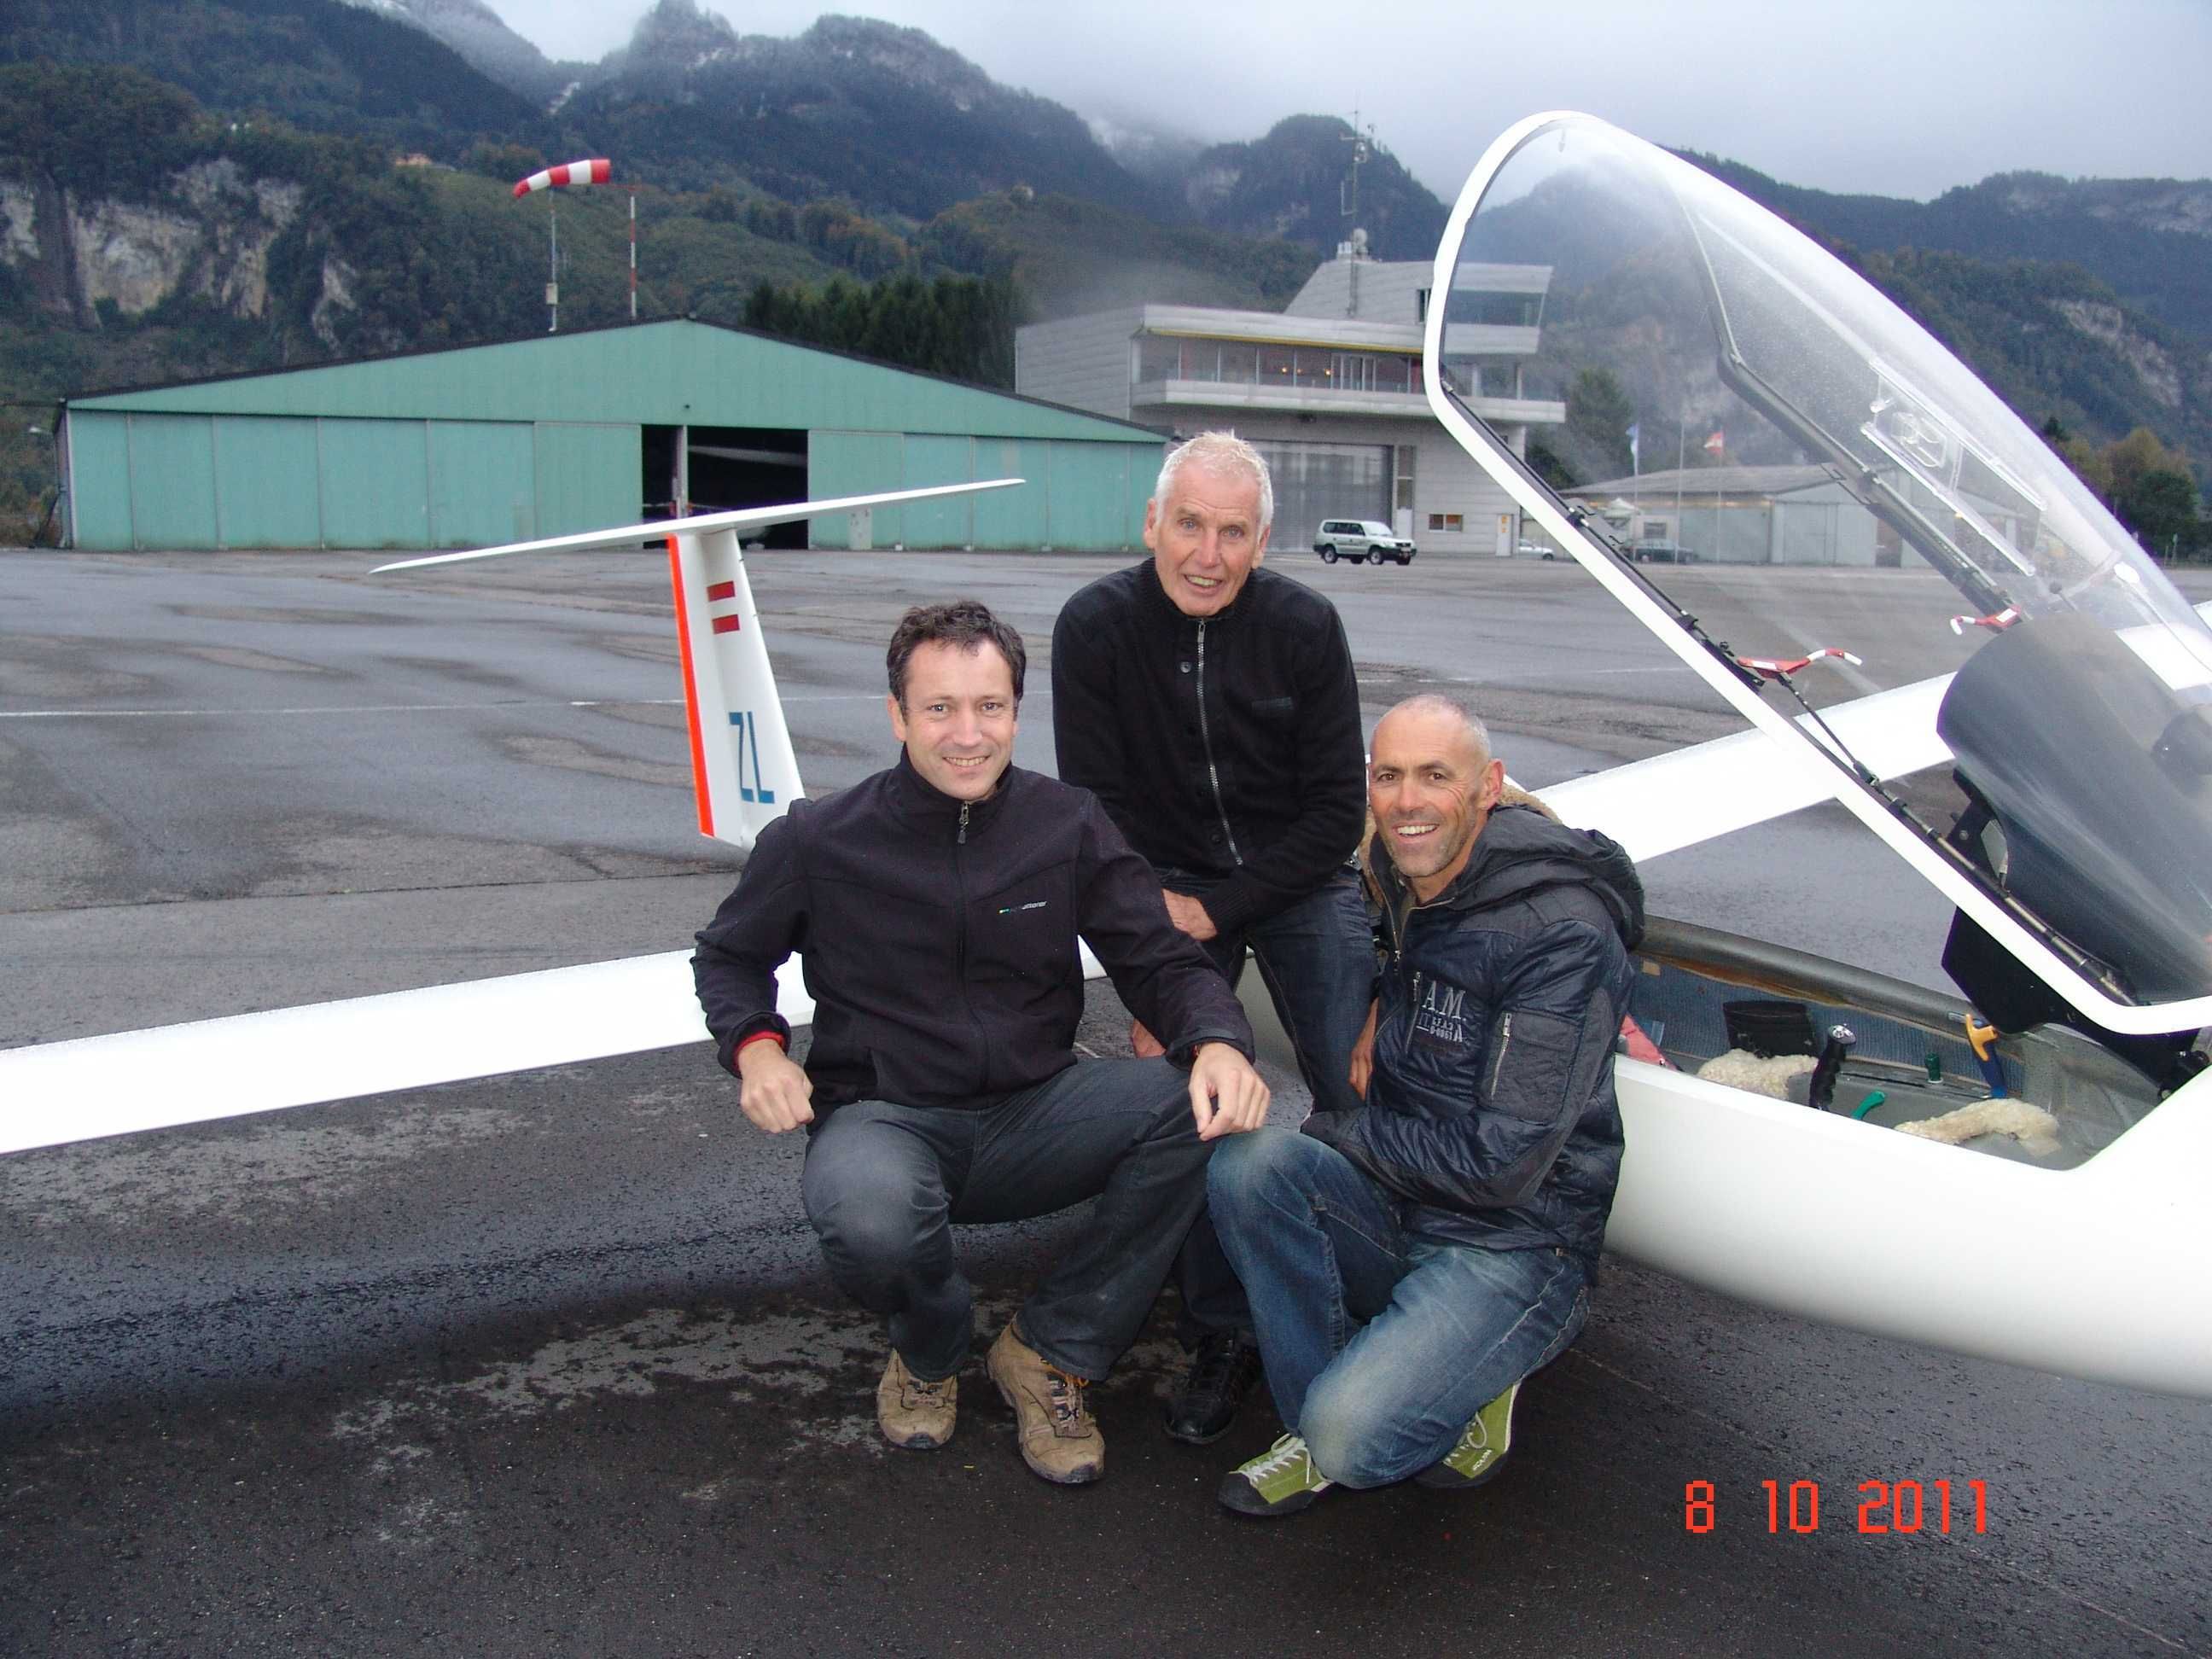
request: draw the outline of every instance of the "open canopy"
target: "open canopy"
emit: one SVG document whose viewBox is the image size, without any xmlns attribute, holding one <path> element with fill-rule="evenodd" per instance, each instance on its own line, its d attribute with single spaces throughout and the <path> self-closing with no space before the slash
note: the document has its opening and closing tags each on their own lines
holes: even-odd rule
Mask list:
<svg viewBox="0 0 2212 1659">
<path fill-rule="evenodd" d="M 1813 241 L 1696 167 L 1591 118 L 1547 114 L 1520 123 L 1491 148 L 1458 201 L 1439 255 L 1426 329 L 1431 404 L 1460 442 L 1570 551 L 1754 723 L 1831 766 L 1838 796 L 1961 909 L 1950 963 L 1972 995 L 2029 1017 L 2041 1000 L 2115 1033 L 2194 1032 L 2212 1017 L 2212 634 L 2127 532 L 2039 437 L 1917 323 Z M 1953 763 L 1886 785 L 1813 710 L 1944 675 L 1936 726 Z M 1516 375 L 1516 399 L 1564 401 L 1566 423 L 1501 433 L 1465 403 L 1504 374 Z M 1534 287 L 1545 296 L 1537 314 L 1495 315 L 1497 293 Z"/>
</svg>

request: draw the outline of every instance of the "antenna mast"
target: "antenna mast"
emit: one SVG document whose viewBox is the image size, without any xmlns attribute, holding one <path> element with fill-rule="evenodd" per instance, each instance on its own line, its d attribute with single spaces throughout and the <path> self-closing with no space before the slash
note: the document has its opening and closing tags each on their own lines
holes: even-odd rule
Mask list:
<svg viewBox="0 0 2212 1659">
<path fill-rule="evenodd" d="M 1358 210 L 1358 173 L 1361 165 L 1370 158 L 1376 140 L 1372 123 L 1362 129 L 1358 108 L 1356 105 L 1350 131 L 1338 136 L 1352 146 L 1347 174 L 1340 185 L 1340 217 L 1346 220 L 1355 220 Z M 1353 223 L 1346 238 L 1339 243 L 1338 255 L 1349 262 L 1346 317 L 1358 316 L 1359 266 L 1366 256 L 1364 231 Z"/>
</svg>

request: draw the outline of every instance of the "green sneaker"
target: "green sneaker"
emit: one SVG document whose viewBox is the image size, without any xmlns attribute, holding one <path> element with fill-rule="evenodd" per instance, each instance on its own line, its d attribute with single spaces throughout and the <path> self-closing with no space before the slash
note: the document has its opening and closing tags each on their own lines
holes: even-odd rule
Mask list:
<svg viewBox="0 0 2212 1659">
<path fill-rule="evenodd" d="M 1224 1477 L 1217 1494 L 1219 1504 L 1237 1513 L 1255 1516 L 1276 1516 L 1297 1513 L 1311 1505 L 1318 1495 L 1334 1484 L 1315 1468 L 1305 1442 L 1297 1434 L 1284 1434 L 1266 1454 L 1253 1458 Z"/>
<path fill-rule="evenodd" d="M 1468 1490 L 1484 1484 L 1497 1474 L 1510 1449 L 1512 1412 L 1521 1383 L 1516 1382 L 1482 1408 L 1467 1425 L 1455 1445 L 1443 1460 L 1413 1477 L 1419 1485 L 1436 1489 Z"/>
</svg>

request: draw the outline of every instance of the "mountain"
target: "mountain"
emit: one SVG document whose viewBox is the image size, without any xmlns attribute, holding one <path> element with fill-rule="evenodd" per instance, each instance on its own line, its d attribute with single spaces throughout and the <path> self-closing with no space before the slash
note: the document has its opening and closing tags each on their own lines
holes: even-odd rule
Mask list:
<svg viewBox="0 0 2212 1659">
<path fill-rule="evenodd" d="M 1057 103 L 1003 86 L 921 31 L 859 18 L 828 15 L 793 39 L 741 34 L 690 0 L 659 0 L 623 50 L 611 55 L 560 107 L 556 121 L 562 134 L 672 185 L 693 189 L 741 179 L 792 202 L 843 196 L 869 211 L 924 220 L 961 201 L 1024 185 L 1150 216 L 1174 215 L 1166 193 L 1115 163 L 1079 116 Z"/>
<path fill-rule="evenodd" d="M 1966 254 L 1986 260 L 2033 259 L 2076 264 L 2103 281 L 2123 301 L 2179 330 L 2212 343 L 2212 180 L 2063 179 L 2027 172 L 1997 174 L 1923 203 L 1873 196 L 1835 194 L 1782 184 L 1742 164 L 1686 152 L 1684 157 L 1794 222 L 1871 253 L 1907 248 Z"/>
<path fill-rule="evenodd" d="M 1967 364 L 2033 427 L 2054 418 L 2069 432 L 2102 444 L 2143 426 L 2203 460 L 2212 458 L 2212 343 L 2165 321 L 2119 293 L 2087 265 L 2012 257 L 1984 257 L 1907 246 L 1869 251 L 1848 243 L 1831 225 L 1847 222 L 1868 234 L 1902 222 L 1892 210 L 1920 204 L 1831 197 L 1764 181 L 1765 194 L 1785 196 L 1790 206 L 1768 200 L 1874 284 Z M 1672 359 L 1650 332 L 1644 283 L 1687 279 L 1686 270 L 1620 266 L 1621 198 L 1605 179 L 1565 173 L 1545 179 L 1521 198 L 1479 217 L 1480 258 L 1503 263 L 1548 262 L 1555 273 L 1545 318 L 1545 347 L 1569 365 L 1623 356 L 1622 348 L 1641 338 L 1649 373 L 1626 389 L 1640 408 L 1711 410 L 1721 393 L 1713 374 L 1684 386 L 1664 380 Z M 2212 263 L 2212 240 L 2195 237 L 2177 245 L 2196 267 Z M 1695 312 L 1699 302 L 1687 294 L 1672 302 L 1677 314 Z M 1808 207 L 1836 208 L 1830 222 L 1807 218 Z"/>
<path fill-rule="evenodd" d="M 531 102 L 484 76 L 417 26 L 338 0 L 9 0 L 0 38 L 0 63 L 97 64 L 135 68 L 190 93 L 201 105 L 240 119 L 267 112 L 306 130 L 363 137 L 451 160 L 487 137 L 517 137 L 533 131 L 538 113 Z"/>
<path fill-rule="evenodd" d="M 1048 319 L 1149 302 L 1278 310 L 1294 295 L 1317 263 L 1308 248 L 1286 241 L 1230 235 L 1193 225 L 1160 226 L 1135 214 L 1066 196 L 1040 195 L 1024 187 L 961 204 L 933 219 L 922 230 L 920 245 L 929 256 L 957 270 L 1012 276 L 1036 319 Z"/>
<path fill-rule="evenodd" d="M 447 46 L 481 73 L 543 109 L 585 72 L 585 65 L 552 63 L 537 46 L 512 30 L 483 0 L 346 0 L 350 3 L 423 31 Z"/>
<path fill-rule="evenodd" d="M 1339 118 L 1306 115 L 1283 119 L 1259 141 L 1212 146 L 1196 155 L 1181 173 L 1182 198 L 1193 214 L 1209 229 L 1239 235 L 1288 240 L 1328 258 L 1356 226 L 1367 230 L 1370 251 L 1380 259 L 1432 258 L 1447 217 L 1445 206 L 1386 150 L 1370 144 L 1358 172 L 1356 205 L 1347 200 L 1345 189 L 1357 135 Z"/>
</svg>

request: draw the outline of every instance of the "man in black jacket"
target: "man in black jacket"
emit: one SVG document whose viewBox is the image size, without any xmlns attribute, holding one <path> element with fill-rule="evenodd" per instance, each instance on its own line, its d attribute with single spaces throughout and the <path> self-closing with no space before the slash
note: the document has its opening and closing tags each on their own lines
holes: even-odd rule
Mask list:
<svg viewBox="0 0 2212 1659">
<path fill-rule="evenodd" d="M 767 1133 L 808 1128 L 803 1200 L 839 1287 L 886 1321 L 891 1351 L 878 1394 L 878 1423 L 894 1445 L 929 1449 L 949 1439 L 971 1334 L 970 1288 L 954 1260 L 950 1223 L 1025 1218 L 1099 1199 L 1080 1237 L 992 1346 L 987 1370 L 1018 1417 L 1022 1455 L 1041 1477 L 1069 1485 L 1100 1478 L 1104 1447 L 1082 1395 L 1132 1342 L 1202 1200 L 1212 1141 L 1264 1122 L 1268 1091 L 1250 1066 L 1251 1035 L 1239 1004 L 1200 951 L 1166 921 L 1152 877 L 1088 793 L 1010 765 L 1026 658 L 1019 636 L 979 603 L 910 610 L 887 653 L 890 725 L 905 748 L 898 764 L 822 803 L 800 801 L 763 831 L 738 884 L 698 938 L 694 977 L 721 1063 L 741 1079 L 741 1110 Z M 1168 1058 L 1076 1062 L 1073 1046 L 1084 1001 L 1077 935 L 1089 940 L 1125 1002 L 1164 1035 Z M 775 969 L 796 951 L 815 1002 L 812 1043 L 804 1069 L 787 1055 L 792 1028 L 775 1010 Z"/>
<path fill-rule="evenodd" d="M 1061 778 L 1094 791 L 1129 842 L 1158 871 L 1168 913 L 1236 985 L 1250 947 L 1318 1110 L 1356 1107 L 1347 1073 L 1370 996 L 1375 955 L 1352 859 L 1362 829 L 1363 749 L 1357 680 L 1342 624 L 1330 602 L 1303 584 L 1261 568 L 1273 517 L 1273 489 L 1264 459 L 1232 434 L 1203 433 L 1167 456 L 1146 514 L 1146 562 L 1092 582 L 1066 604 L 1054 629 L 1054 728 Z M 1245 1301 L 1203 1218 L 1176 1268 L 1185 1310 L 1179 1334 L 1197 1355 L 1167 1415 L 1169 1433 L 1194 1444 L 1223 1434 L 1260 1370 Z M 1132 1032 L 1138 1053 L 1158 1052 L 1140 1015 Z"/>
<path fill-rule="evenodd" d="M 1270 1388 L 1289 1433 L 1222 1481 L 1222 1504 L 1248 1516 L 1296 1513 L 1333 1483 L 1365 1488 L 1413 1476 L 1427 1485 L 1467 1488 L 1490 1478 L 1507 1449 L 1519 1381 L 1561 1352 L 1581 1328 L 1618 1176 L 1623 1136 L 1613 1086 L 1613 1048 L 1634 973 L 1628 954 L 1642 931 L 1642 888 L 1628 856 L 1602 835 L 1562 827 L 1536 804 L 1500 804 L 1504 775 L 1479 720 L 1444 698 L 1423 696 L 1391 709 L 1375 730 L 1369 790 L 1376 832 L 1367 860 L 1383 899 L 1388 957 L 1378 980 L 1378 1018 L 1363 1108 L 1310 1116 L 1299 1134 L 1265 1129 L 1218 1158 L 1209 1172 L 1209 1203 L 1224 1248 L 1249 1292 Z"/>
</svg>

